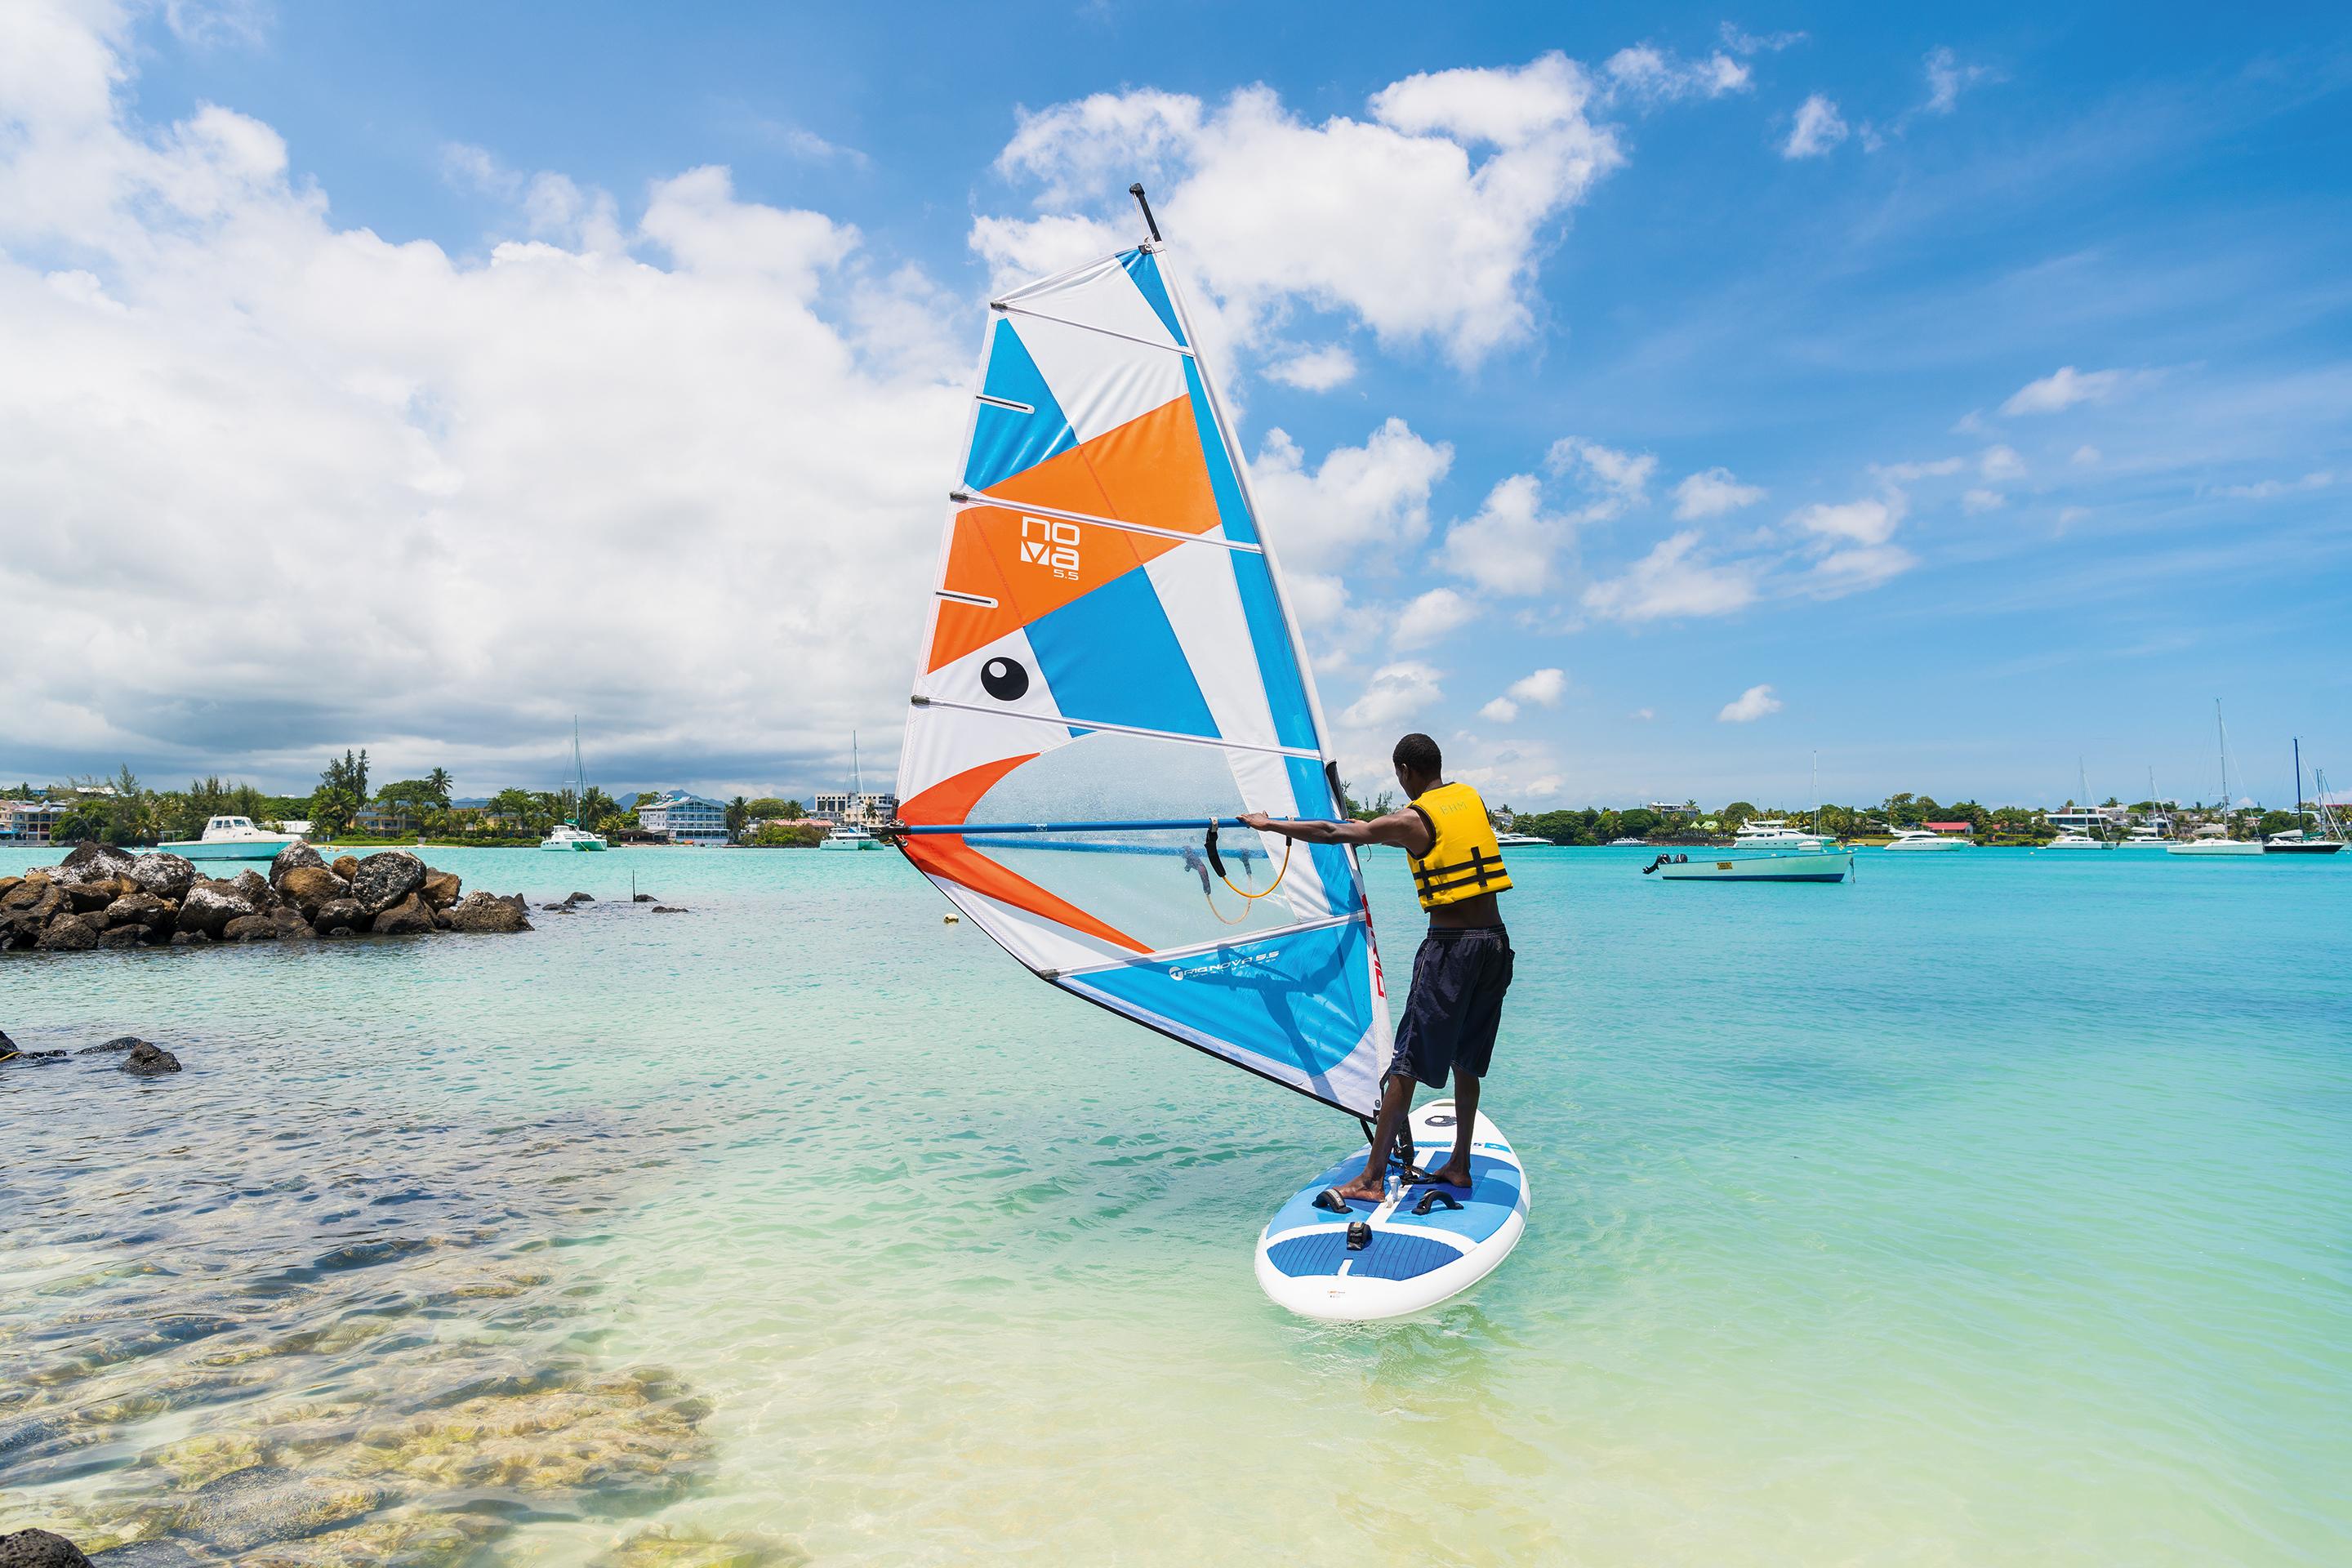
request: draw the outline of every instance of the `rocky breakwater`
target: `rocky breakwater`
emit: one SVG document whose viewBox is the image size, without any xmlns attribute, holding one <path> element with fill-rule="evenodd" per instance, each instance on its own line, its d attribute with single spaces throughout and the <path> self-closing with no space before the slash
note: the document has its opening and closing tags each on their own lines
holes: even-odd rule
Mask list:
<svg viewBox="0 0 2352 1568">
<path fill-rule="evenodd" d="M 0 951 L 82 952 L 97 949 L 384 935 L 515 932 L 531 930 L 522 897 L 463 892 L 460 879 L 399 849 L 328 862 L 310 846 L 297 842 L 273 859 L 267 874 L 249 868 L 228 879 L 207 879 L 184 858 L 164 853 L 133 855 L 103 845 L 79 845 L 58 866 L 0 879 Z"/>
</svg>

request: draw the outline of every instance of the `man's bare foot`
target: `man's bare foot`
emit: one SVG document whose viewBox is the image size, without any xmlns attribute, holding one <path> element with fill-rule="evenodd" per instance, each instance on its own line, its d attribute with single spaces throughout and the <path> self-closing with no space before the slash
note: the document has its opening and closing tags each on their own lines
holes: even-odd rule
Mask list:
<svg viewBox="0 0 2352 1568">
<path fill-rule="evenodd" d="M 1332 1189 L 1342 1200 L 1365 1201 L 1376 1204 L 1385 1200 L 1384 1185 L 1381 1182 L 1360 1179 Z"/>
<path fill-rule="evenodd" d="M 1466 1188 L 1473 1186 L 1471 1174 L 1465 1162 L 1449 1162 L 1446 1165 L 1427 1170 L 1422 1178 L 1424 1183 Z"/>
</svg>

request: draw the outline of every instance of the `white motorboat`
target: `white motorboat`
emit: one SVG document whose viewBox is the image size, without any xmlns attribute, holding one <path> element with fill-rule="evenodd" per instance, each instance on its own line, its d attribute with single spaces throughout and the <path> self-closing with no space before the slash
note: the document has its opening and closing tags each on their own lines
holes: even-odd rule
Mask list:
<svg viewBox="0 0 2352 1568">
<path fill-rule="evenodd" d="M 2092 837 L 2072 829 L 2062 833 L 2042 847 L 2052 849 L 2111 849 L 2116 847 L 2113 841 Z"/>
<path fill-rule="evenodd" d="M 1647 847 L 1646 840 L 1632 837 L 1619 837 L 1610 841 L 1610 847 Z"/>
<path fill-rule="evenodd" d="M 2168 847 L 2168 842 L 2158 829 L 2152 825 L 2144 824 L 2134 826 L 2120 843 L 2121 847 L 2165 848 Z"/>
<path fill-rule="evenodd" d="M 1826 851 L 1792 851 L 1741 855 L 1710 851 L 1662 854 L 1643 870 L 1644 875 L 1657 872 L 1665 880 L 1720 881 L 1842 882 L 1853 872 L 1853 851 L 1841 849 Z"/>
<path fill-rule="evenodd" d="M 1975 847 L 1970 839 L 1959 837 L 1945 837 L 1924 829 L 1896 829 L 1892 840 L 1883 847 L 1888 851 L 1929 852 L 1954 850 Z"/>
<path fill-rule="evenodd" d="M 1517 832 L 1497 833 L 1496 840 L 1499 847 L 1553 847 L 1553 841 L 1538 836 Z"/>
<path fill-rule="evenodd" d="M 216 816 L 210 818 L 199 840 L 163 843 L 158 848 L 193 861 L 236 860 L 270 861 L 289 846 L 302 841 L 299 835 L 262 829 L 244 816 Z"/>
<path fill-rule="evenodd" d="M 2260 856 L 2264 853 L 2264 846 L 2259 842 L 2249 840 L 2234 840 L 2221 837 L 2197 838 L 2167 846 L 2168 853 L 2176 856 L 2197 857 L 2241 857 Z"/>
<path fill-rule="evenodd" d="M 1832 842 L 1826 836 L 1796 830 L 1786 820 L 1759 818 L 1743 823 L 1735 833 L 1733 847 L 1739 849 L 1822 850 Z"/>
<path fill-rule="evenodd" d="M 603 852 L 609 847 L 604 837 L 580 827 L 577 818 L 578 804 L 584 803 L 586 789 L 577 722 L 575 715 L 575 814 L 572 819 L 553 828 L 539 847 L 541 850 L 550 852 Z"/>
</svg>

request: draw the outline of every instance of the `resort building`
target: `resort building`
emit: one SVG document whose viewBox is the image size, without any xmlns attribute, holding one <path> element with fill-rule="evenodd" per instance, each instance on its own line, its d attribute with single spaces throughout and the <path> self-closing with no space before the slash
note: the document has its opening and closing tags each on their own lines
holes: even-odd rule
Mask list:
<svg viewBox="0 0 2352 1568">
<path fill-rule="evenodd" d="M 1925 830 L 1945 837 L 1965 837 L 1973 831 L 1972 825 L 1966 821 L 1930 821 L 1923 824 Z"/>
<path fill-rule="evenodd" d="M 354 832 L 369 836 L 404 837 L 420 831 L 420 820 L 412 809 L 399 805 L 370 805 L 362 808 L 353 815 L 352 825 Z"/>
<path fill-rule="evenodd" d="M 814 795 L 808 819 L 828 825 L 848 823 L 870 827 L 882 825 L 895 818 L 898 808 L 898 797 L 890 792 L 864 792 L 854 795 L 848 792 L 819 792 Z"/>
<path fill-rule="evenodd" d="M 0 842 L 47 844 L 50 842 L 54 825 L 69 808 L 61 803 L 25 800 L 0 801 Z"/>
<path fill-rule="evenodd" d="M 640 830 L 678 844 L 724 846 L 730 842 L 723 803 L 674 790 L 639 798 L 635 807 Z"/>
<path fill-rule="evenodd" d="M 2082 806 L 2045 812 L 2045 820 L 2053 826 L 2078 831 L 2122 827 L 2126 824 L 2130 814 L 2126 808 L 2117 805 L 2098 807 Z"/>
</svg>

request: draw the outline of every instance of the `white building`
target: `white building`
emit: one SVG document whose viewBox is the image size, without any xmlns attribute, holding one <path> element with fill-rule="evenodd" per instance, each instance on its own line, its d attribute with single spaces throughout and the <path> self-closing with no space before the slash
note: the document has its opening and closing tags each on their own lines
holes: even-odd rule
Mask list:
<svg viewBox="0 0 2352 1568">
<path fill-rule="evenodd" d="M 634 807 L 641 830 L 667 838 L 671 843 L 723 846 L 730 841 L 725 820 L 725 806 L 719 802 L 675 790 L 640 799 Z"/>
<path fill-rule="evenodd" d="M 2082 806 L 2045 812 L 2045 818 L 2052 826 L 2080 831 L 2100 828 L 2121 827 L 2126 824 L 2130 814 L 2126 808 L 2117 805 L 2102 807 Z"/>
<path fill-rule="evenodd" d="M 880 826 L 895 819 L 898 806 L 898 796 L 889 792 L 866 792 L 854 795 L 838 791 L 816 793 L 808 819 L 828 825 L 848 822 L 869 827 Z"/>
<path fill-rule="evenodd" d="M 0 842 L 49 844 L 55 823 L 68 808 L 61 803 L 25 800 L 0 800 Z"/>
</svg>

